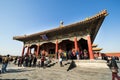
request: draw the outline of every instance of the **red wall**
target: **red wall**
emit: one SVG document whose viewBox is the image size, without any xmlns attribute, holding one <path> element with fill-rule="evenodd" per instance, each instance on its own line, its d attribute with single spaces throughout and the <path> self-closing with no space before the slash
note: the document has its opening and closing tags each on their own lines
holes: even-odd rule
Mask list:
<svg viewBox="0 0 120 80">
<path fill-rule="evenodd" d="M 120 57 L 120 52 L 116 53 L 104 53 L 105 56 L 115 56 Z"/>
</svg>

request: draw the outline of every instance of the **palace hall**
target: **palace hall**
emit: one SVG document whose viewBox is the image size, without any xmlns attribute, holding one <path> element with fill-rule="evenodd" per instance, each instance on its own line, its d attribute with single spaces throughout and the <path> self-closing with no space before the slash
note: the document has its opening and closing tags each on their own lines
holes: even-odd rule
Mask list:
<svg viewBox="0 0 120 80">
<path fill-rule="evenodd" d="M 92 49 L 92 45 L 101 26 L 105 18 L 108 14 L 106 10 L 104 10 L 98 13 L 93 16 L 84 19 L 84 20 L 76 22 L 77 23 L 73 23 L 66 25 L 65 26 L 61 20 L 59 27 L 53 29 L 40 32 L 35 33 L 28 35 L 15 36 L 14 35 L 13 40 L 17 40 L 23 42 L 23 48 L 21 52 L 22 57 L 23 56 L 27 54 L 28 56 L 31 52 L 31 50 L 35 51 L 33 52 L 36 56 L 37 58 L 40 54 L 41 50 L 46 50 L 49 54 L 53 54 L 57 57 L 58 50 L 61 49 L 67 52 L 68 52 L 73 48 L 79 52 L 86 50 L 88 53 L 89 59 L 94 59 L 94 54 Z"/>
</svg>

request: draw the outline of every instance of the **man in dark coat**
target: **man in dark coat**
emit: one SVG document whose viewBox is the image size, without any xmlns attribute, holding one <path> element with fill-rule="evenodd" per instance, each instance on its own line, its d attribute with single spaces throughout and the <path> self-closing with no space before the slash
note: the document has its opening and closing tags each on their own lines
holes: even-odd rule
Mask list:
<svg viewBox="0 0 120 80">
<path fill-rule="evenodd" d="M 109 66 L 112 72 L 112 80 L 116 80 L 114 79 L 117 78 L 117 80 L 120 80 L 120 79 L 117 73 L 118 73 L 118 67 L 117 63 L 114 58 L 109 57 L 108 60 L 109 58 Z"/>
</svg>

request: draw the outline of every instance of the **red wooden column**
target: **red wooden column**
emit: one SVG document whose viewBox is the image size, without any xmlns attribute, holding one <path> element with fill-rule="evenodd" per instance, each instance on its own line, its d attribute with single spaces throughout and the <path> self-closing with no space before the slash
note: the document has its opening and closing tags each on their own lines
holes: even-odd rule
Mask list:
<svg viewBox="0 0 120 80">
<path fill-rule="evenodd" d="M 38 43 L 37 48 L 36 57 L 38 57 L 40 45 Z"/>
<path fill-rule="evenodd" d="M 90 58 L 90 59 L 94 59 L 94 57 L 92 49 L 92 45 L 90 35 L 87 35 L 87 40 L 88 46 L 88 50 Z"/>
<path fill-rule="evenodd" d="M 75 50 L 78 51 L 78 48 L 77 37 L 74 37 L 74 42 Z"/>
<path fill-rule="evenodd" d="M 27 55 L 31 54 L 30 53 L 30 47 L 28 45 L 27 50 Z"/>
<path fill-rule="evenodd" d="M 55 51 L 55 57 L 58 58 L 58 40 L 56 40 L 56 44 Z"/>
<path fill-rule="evenodd" d="M 24 56 L 24 52 L 26 47 L 24 45 L 22 51 L 22 56 Z"/>
</svg>

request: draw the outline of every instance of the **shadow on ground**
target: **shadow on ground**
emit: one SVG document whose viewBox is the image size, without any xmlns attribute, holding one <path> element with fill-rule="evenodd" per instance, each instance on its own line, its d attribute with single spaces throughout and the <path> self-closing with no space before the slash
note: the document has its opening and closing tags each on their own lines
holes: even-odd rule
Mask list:
<svg viewBox="0 0 120 80">
<path fill-rule="evenodd" d="M 0 79 L 1 80 L 29 80 L 27 79 L 13 79 L 15 78 L 11 79 L 5 78 L 7 79 Z"/>
<path fill-rule="evenodd" d="M 29 70 L 17 69 L 8 69 L 7 73 L 16 73 L 29 71 L 33 71 L 35 69 Z"/>
<path fill-rule="evenodd" d="M 75 62 L 72 60 L 72 62 L 67 64 L 71 64 L 70 65 L 67 70 L 68 71 L 74 69 L 76 66 Z"/>
</svg>

